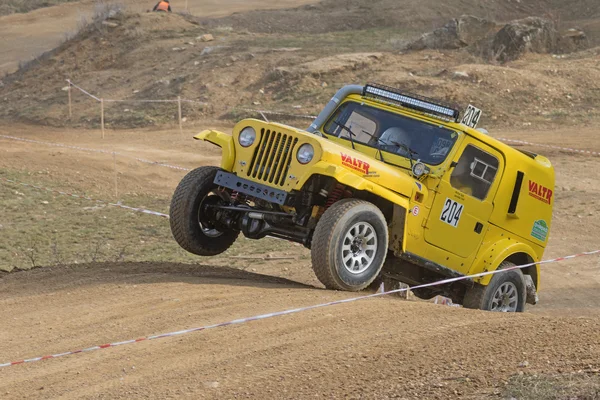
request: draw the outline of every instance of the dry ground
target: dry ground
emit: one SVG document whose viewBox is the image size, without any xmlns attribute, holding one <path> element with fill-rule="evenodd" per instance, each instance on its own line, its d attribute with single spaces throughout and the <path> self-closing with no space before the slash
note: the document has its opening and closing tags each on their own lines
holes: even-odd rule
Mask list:
<svg viewBox="0 0 600 400">
<path fill-rule="evenodd" d="M 232 128 L 222 117 L 228 107 L 242 104 L 273 108 L 303 106 L 299 112 L 316 112 L 342 83 L 377 80 L 423 93 L 483 105 L 491 135 L 600 152 L 598 141 L 598 48 L 561 58 L 537 54 L 504 66 L 486 65 L 462 52 L 425 52 L 403 55 L 395 53 L 396 40 L 466 12 L 502 20 L 547 11 L 592 33 L 600 32 L 598 0 L 509 2 L 466 0 L 415 2 L 411 0 L 325 1 L 317 6 L 292 10 L 239 14 L 212 22 L 142 13 L 154 2 L 122 0 L 135 13 L 116 30 L 103 29 L 73 43 L 38 65 L 5 80 L 0 92 L 0 134 L 106 150 L 190 168 L 219 163 L 219 149 L 189 138 L 203 127 Z M 250 398 L 599 399 L 600 391 L 600 256 L 544 266 L 540 304 L 519 315 L 491 314 L 393 298 L 381 298 L 181 336 L 0 369 L 0 398 Z M 225 321 L 231 319 L 346 298 L 354 295 L 323 290 L 311 270 L 308 250 L 278 240 L 240 241 L 220 257 L 203 259 L 187 254 L 173 242 L 167 220 L 0 181 L 0 271 L 0 297 L 0 363 Z M 167 213 L 171 194 L 185 172 L 111 156 L 0 138 L 0 176 Z M 600 248 L 600 157 L 552 149 L 524 146 L 550 157 L 558 173 L 555 212 L 546 259 Z M 94 9 L 93 1 L 86 0 L 0 18 L 0 73 L 53 47 Z M 186 109 L 185 135 L 168 128 L 115 130 L 111 127 L 173 121 L 174 108 L 109 107 L 107 138 L 101 141 L 99 131 L 88 129 L 97 123 L 98 105 L 77 96 L 74 121 L 66 122 L 66 93 L 60 91 L 67 76 L 81 80 L 95 93 L 122 98 L 138 94 L 158 99 L 180 95 L 212 103 L 206 110 Z M 300 6 L 314 1 L 189 1 L 190 11 L 199 16 L 225 16 L 236 11 Z M 209 28 L 217 37 L 216 43 L 186 45 Z M 200 55 L 204 47 L 221 46 L 206 56 Z M 454 76 L 454 71 L 468 72 L 468 80 Z M 174 0 L 173 7 L 182 8 L 185 0 Z M 375 51 L 383 54 L 343 55 Z"/>
<path fill-rule="evenodd" d="M 25 62 L 54 48 L 79 29 L 82 20 L 89 19 L 94 12 L 96 0 L 82 0 L 52 7 L 39 9 L 25 14 L 14 14 L 6 16 L 0 16 L 0 74 L 15 72 L 20 62 Z M 217 17 L 248 10 L 282 8 L 311 3 L 315 0 L 205 0 L 187 0 L 189 12 L 198 16 Z M 156 2 L 152 0 L 111 0 L 104 3 L 122 4 L 132 11 L 137 12 L 144 12 L 152 8 Z M 176 10 L 184 11 L 186 0 L 174 0 L 170 3 Z"/>
<path fill-rule="evenodd" d="M 599 259 L 591 257 L 544 267 L 540 306 L 530 307 L 525 315 L 496 315 L 391 298 L 368 301 L 168 339 L 1 370 L 0 391 L 7 398 L 129 398 L 133 397 L 248 398 L 499 398 L 526 393 L 547 399 L 555 386 L 568 395 L 597 396 L 600 352 Z M 0 278 L 0 316 L 6 322 L 0 332 L 2 362 L 213 323 L 241 317 L 348 297 L 352 295 L 322 290 L 313 275 L 306 249 L 277 241 L 243 241 L 216 259 L 195 259 L 177 248 L 169 234 L 168 224 L 162 219 L 109 208 L 89 209 L 95 205 L 12 185 L 1 184 L 0 195 L 6 211 L 2 216 L 2 245 L 24 241 L 34 232 L 41 237 L 37 251 L 44 265 L 55 264 L 51 235 L 57 236 L 67 265 L 12 273 Z M 599 157 L 528 147 L 549 156 L 557 170 L 557 197 L 548 258 L 597 248 L 600 232 Z M 0 139 L 0 175 L 113 200 L 113 161 L 111 157 Z M 96 131 L 52 129 L 22 125 L 0 126 L 0 134 L 110 150 L 188 167 L 218 163 L 219 149 L 183 138 L 174 130 L 110 131 L 103 142 Z M 167 211 L 169 196 L 184 172 L 122 160 L 118 161 L 120 196 L 125 204 Z M 491 132 L 498 136 L 600 151 L 595 129 L 583 128 L 574 133 L 566 130 L 542 131 L 528 130 Z M 98 239 L 104 241 L 95 263 L 90 259 Z M 30 260 L 26 255 L 17 259 L 26 269 Z M 1 260 L 17 260 L 8 253 Z M 261 258 L 266 254 L 286 259 Z M 252 255 L 259 259 L 238 258 Z"/>
</svg>

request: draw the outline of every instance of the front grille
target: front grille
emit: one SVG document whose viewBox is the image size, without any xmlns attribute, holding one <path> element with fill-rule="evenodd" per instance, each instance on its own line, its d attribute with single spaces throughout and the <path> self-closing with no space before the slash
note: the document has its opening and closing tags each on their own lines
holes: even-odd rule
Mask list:
<svg viewBox="0 0 600 400">
<path fill-rule="evenodd" d="M 280 186 L 285 184 L 293 155 L 295 146 L 297 145 L 298 139 L 292 136 L 262 128 L 261 133 L 261 138 L 253 156 L 247 175 L 252 178 L 268 183 Z"/>
</svg>

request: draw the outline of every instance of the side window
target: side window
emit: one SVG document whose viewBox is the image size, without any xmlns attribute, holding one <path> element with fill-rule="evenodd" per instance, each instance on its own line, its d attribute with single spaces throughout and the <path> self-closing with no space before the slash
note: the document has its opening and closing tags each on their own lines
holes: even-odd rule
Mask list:
<svg viewBox="0 0 600 400">
<path fill-rule="evenodd" d="M 499 166 L 499 162 L 497 158 L 490 154 L 472 145 L 468 145 L 465 149 L 451 175 L 450 182 L 452 186 L 466 194 L 474 197 L 478 199 L 483 200 L 487 197 L 489 190 L 497 174 Z"/>
</svg>

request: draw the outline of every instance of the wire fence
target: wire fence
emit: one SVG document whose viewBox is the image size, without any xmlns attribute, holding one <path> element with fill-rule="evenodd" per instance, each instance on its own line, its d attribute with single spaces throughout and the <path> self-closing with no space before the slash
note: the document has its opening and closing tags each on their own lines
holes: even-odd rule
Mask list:
<svg viewBox="0 0 600 400">
<path fill-rule="evenodd" d="M 93 95 L 87 90 L 68 79 L 67 78 L 68 106 L 69 119 L 73 118 L 73 97 L 72 92 L 73 88 L 77 90 L 100 104 L 100 126 L 102 138 L 105 138 L 106 125 L 105 122 L 105 104 L 127 103 L 150 104 L 177 104 L 178 123 L 180 133 L 183 133 L 183 126 L 184 118 L 182 104 L 193 104 L 207 106 L 209 103 L 197 100 L 189 99 L 185 99 L 178 96 L 177 99 L 106 99 L 100 96 Z M 272 115 L 298 119 L 307 119 L 314 120 L 317 116 L 305 114 L 299 114 L 283 111 L 275 111 L 256 109 L 245 107 L 233 107 L 228 110 L 234 112 L 242 111 L 252 113 L 259 115 L 266 121 L 268 121 L 267 115 Z"/>
</svg>

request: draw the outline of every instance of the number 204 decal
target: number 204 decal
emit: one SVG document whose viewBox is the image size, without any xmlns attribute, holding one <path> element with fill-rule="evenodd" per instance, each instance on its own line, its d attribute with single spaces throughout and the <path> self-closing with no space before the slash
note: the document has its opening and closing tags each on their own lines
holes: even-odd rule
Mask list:
<svg viewBox="0 0 600 400">
<path fill-rule="evenodd" d="M 464 207 L 463 205 L 451 199 L 447 198 L 444 205 L 440 218 L 440 220 L 456 228 L 460 220 Z"/>
</svg>

